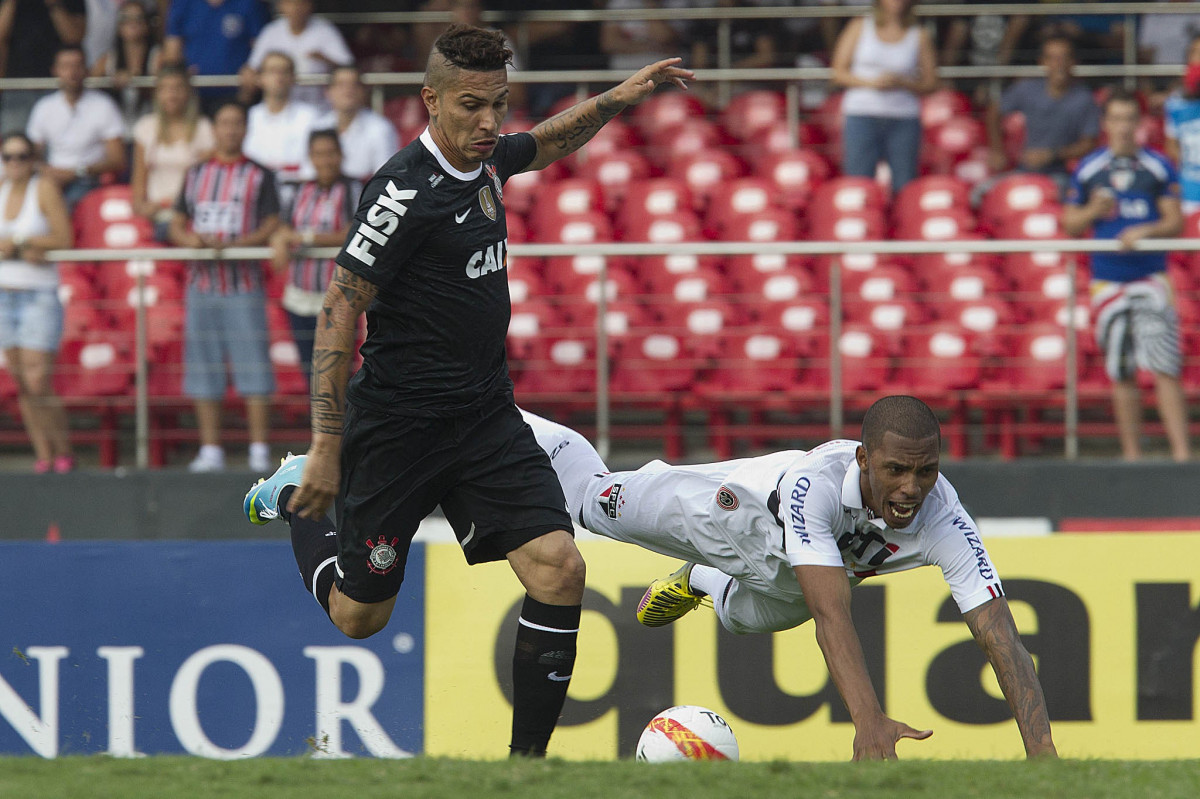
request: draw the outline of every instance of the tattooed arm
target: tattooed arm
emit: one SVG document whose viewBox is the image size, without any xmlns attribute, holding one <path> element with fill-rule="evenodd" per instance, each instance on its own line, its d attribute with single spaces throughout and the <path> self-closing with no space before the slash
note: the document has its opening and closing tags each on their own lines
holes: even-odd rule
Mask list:
<svg viewBox="0 0 1200 799">
<path fill-rule="evenodd" d="M 350 366 L 355 348 L 358 319 L 376 296 L 377 286 L 338 265 L 324 298 L 315 333 L 311 383 L 311 409 L 312 441 L 302 479 L 289 504 L 289 511 L 314 520 L 323 516 L 338 493 L 340 481 L 340 450 L 346 405 L 345 398 Z"/>
<path fill-rule="evenodd" d="M 598 96 L 584 101 L 537 125 L 531 132 L 537 142 L 537 155 L 524 171 L 539 170 L 577 150 L 593 137 L 599 129 L 626 107 L 636 105 L 651 95 L 659 84 L 669 81 L 682 89 L 686 89 L 685 79 L 694 79 L 694 73 L 678 66 L 682 59 L 670 58 L 645 67 L 622 83 Z"/>
<path fill-rule="evenodd" d="M 1006 600 L 1000 596 L 963 614 L 964 620 L 991 664 L 1018 725 L 1028 757 L 1058 756 L 1053 741 L 1043 693 L 1032 659 L 1022 643 Z"/>
</svg>

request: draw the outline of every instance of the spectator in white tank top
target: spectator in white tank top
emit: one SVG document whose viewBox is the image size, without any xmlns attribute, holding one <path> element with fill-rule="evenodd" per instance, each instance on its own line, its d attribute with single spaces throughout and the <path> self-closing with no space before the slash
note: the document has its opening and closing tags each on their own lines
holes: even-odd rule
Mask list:
<svg viewBox="0 0 1200 799">
<path fill-rule="evenodd" d="M 58 280 L 57 265 L 45 263 L 44 251 L 72 247 L 71 227 L 64 200 L 56 182 L 34 175 L 34 145 L 23 133 L 8 134 L 0 144 L 4 178 L 0 185 L 0 346 L 9 372 L 17 384 L 19 409 L 37 458 L 34 469 L 38 473 L 71 471 L 74 466 L 64 409 L 53 392 L 52 382 L 54 365 L 62 334 L 63 310 L 57 294 Z"/>
<path fill-rule="evenodd" d="M 893 193 L 916 176 L 921 138 L 920 115 L 920 96 L 933 91 L 937 84 L 935 51 L 929 35 L 916 24 L 913 0 L 875 0 L 871 14 L 851 21 L 838 39 L 832 59 L 834 82 L 847 89 L 842 101 L 843 127 L 843 174 L 874 177 L 879 161 L 885 161 L 890 168 Z"/>
</svg>

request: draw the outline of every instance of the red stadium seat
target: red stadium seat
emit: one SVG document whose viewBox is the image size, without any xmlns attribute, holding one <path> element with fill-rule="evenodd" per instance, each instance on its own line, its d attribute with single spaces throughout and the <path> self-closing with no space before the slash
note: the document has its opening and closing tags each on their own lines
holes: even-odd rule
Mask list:
<svg viewBox="0 0 1200 799">
<path fill-rule="evenodd" d="M 576 176 L 594 181 L 601 189 L 605 210 L 610 213 L 616 212 L 622 205 L 632 184 L 650 177 L 651 169 L 649 161 L 637 152 L 629 151 L 600 155 L 589 153 L 586 159 L 576 164 L 575 171 Z M 578 152 L 586 152 L 586 148 Z"/>
<path fill-rule="evenodd" d="M 787 335 L 791 338 L 793 346 L 799 354 L 811 357 L 821 348 L 827 350 L 829 315 L 828 301 L 821 299 L 801 299 L 785 302 L 769 302 L 760 304 L 756 309 L 760 324 L 769 329 L 778 331 Z"/>
<path fill-rule="evenodd" d="M 951 89 L 943 88 L 921 97 L 921 109 L 920 113 L 922 128 L 927 129 L 934 128 L 955 118 L 971 114 L 971 103 L 966 94 Z"/>
<path fill-rule="evenodd" d="M 620 232 L 622 240 L 666 244 L 687 241 L 698 241 L 703 239 L 701 222 L 695 214 L 686 211 L 671 215 L 653 216 L 645 215 L 626 221 Z"/>
<path fill-rule="evenodd" d="M 646 217 L 672 216 L 692 212 L 693 202 L 691 190 L 683 180 L 671 177 L 660 177 L 637 181 L 629 186 L 621 207 L 615 215 L 618 226 L 624 226 Z"/>
<path fill-rule="evenodd" d="M 861 177 L 838 177 L 825 182 L 816 189 L 810 206 L 814 212 L 834 214 L 863 213 L 873 212 L 882 213 L 886 206 L 884 192 L 878 183 L 872 179 Z"/>
<path fill-rule="evenodd" d="M 56 392 L 65 399 L 70 400 L 127 396 L 132 388 L 135 372 L 131 338 L 118 331 L 92 331 L 80 339 L 63 341 L 59 351 L 55 383 Z"/>
<path fill-rule="evenodd" d="M 1039 211 L 1046 208 L 1056 208 L 1059 200 L 1059 188 L 1051 178 L 1043 175 L 1028 173 L 1018 173 L 1003 178 L 994 184 L 983 199 L 980 209 L 980 221 L 988 230 L 997 231 L 1011 216 Z"/>
<path fill-rule="evenodd" d="M 284 396 L 305 397 L 309 396 L 309 385 L 300 365 L 300 353 L 288 318 L 281 306 L 273 305 L 268 308 L 269 357 L 273 367 L 276 385 L 275 394 Z"/>
<path fill-rule="evenodd" d="M 903 225 L 907 220 L 920 219 L 956 212 L 956 211 L 970 215 L 969 188 L 964 182 L 954 177 L 941 175 L 933 175 L 918 178 L 905 185 L 893 200 L 892 216 L 897 226 Z"/>
<path fill-rule="evenodd" d="M 957 164 L 969 158 L 975 150 L 987 143 L 987 134 L 982 122 L 972 117 L 957 116 L 933 128 L 927 128 L 924 135 L 923 161 L 937 174 L 949 174 Z"/>
<path fill-rule="evenodd" d="M 665 128 L 654 133 L 649 137 L 645 149 L 656 162 L 670 162 L 697 153 L 713 151 L 720 151 L 731 143 L 716 123 L 703 119 L 696 119 L 679 128 Z"/>
<path fill-rule="evenodd" d="M 742 177 L 729 182 L 723 191 L 713 196 L 708 207 L 706 217 L 706 226 L 711 230 L 718 231 L 731 219 L 740 215 L 757 214 L 777 207 L 774 188 L 770 182 L 760 177 Z"/>
<path fill-rule="evenodd" d="M 1063 237 L 1060 213 L 1058 207 L 1049 207 L 1041 210 L 1014 214 L 1005 218 L 995 230 L 995 237 L 1003 239 L 1054 239 Z"/>
<path fill-rule="evenodd" d="M 770 208 L 763 211 L 751 214 L 739 214 L 725 217 L 717 227 L 708 231 L 714 237 L 729 241 L 770 242 L 783 242 L 796 240 L 798 233 L 796 218 L 791 212 L 776 208 Z"/>
<path fill-rule="evenodd" d="M 629 112 L 630 120 L 639 130 L 644 138 L 649 139 L 656 133 L 663 130 L 682 128 L 706 116 L 707 110 L 704 104 L 695 94 L 674 90 L 664 90 L 654 94 Z"/>
<path fill-rule="evenodd" d="M 973 389 L 979 386 L 983 374 L 982 361 L 972 349 L 972 336 L 954 323 L 944 322 L 922 327 L 919 331 L 908 333 L 904 338 L 904 350 L 903 361 L 899 371 L 901 383 L 918 396 Z"/>
<path fill-rule="evenodd" d="M 518 402 L 527 396 L 538 398 L 554 398 L 578 395 L 589 396 L 594 394 L 596 386 L 594 337 L 590 335 L 562 335 L 550 337 L 541 337 L 530 340 L 528 359 L 516 365 L 513 376 Z"/>
<path fill-rule="evenodd" d="M 920 273 L 926 289 L 926 299 L 934 303 L 949 302 L 968 302 L 997 296 L 1004 288 L 1003 281 L 994 269 L 975 264 L 969 264 L 962 267 L 952 267 L 934 271 L 925 271 Z"/>
<path fill-rule="evenodd" d="M 633 273 L 647 294 L 656 295 L 681 301 L 694 301 L 718 293 L 723 281 L 717 269 L 709 259 L 694 255 L 681 254 L 668 256 L 652 256 L 639 259 Z M 681 287 L 685 281 L 696 280 L 694 288 Z M 691 295 L 686 297 L 677 296 L 678 290 Z"/>
<path fill-rule="evenodd" d="M 512 306 L 509 328 L 506 341 L 510 357 L 516 363 L 523 362 L 532 356 L 535 342 L 542 338 L 561 334 L 564 323 L 558 310 L 548 302 L 540 300 L 530 300 Z"/>
<path fill-rule="evenodd" d="M 619 400 L 642 399 L 659 396 L 666 400 L 668 394 L 689 391 L 694 384 L 698 362 L 689 351 L 687 339 L 668 332 L 657 331 L 647 334 L 631 336 L 626 343 L 620 356 L 614 361 L 611 374 L 611 392 Z"/>
<path fill-rule="evenodd" d="M 150 221 L 133 213 L 130 186 L 122 184 L 113 184 L 94 189 L 84 196 L 76 206 L 72 215 L 76 246 L 86 248 L 125 248 L 154 243 L 152 225 Z"/>
<path fill-rule="evenodd" d="M 703 357 L 715 357 L 720 347 L 720 337 L 740 324 L 744 318 L 735 305 L 716 299 L 693 302 L 661 303 L 653 307 L 652 312 L 657 319 L 656 330 L 678 336 L 687 341 L 689 352 L 693 355 Z"/>
<path fill-rule="evenodd" d="M 921 217 L 915 216 L 906 219 L 895 228 L 895 237 L 899 239 L 909 239 L 925 241 L 941 241 L 962 240 L 978 238 L 975 233 L 975 222 L 969 211 L 961 209 Z"/>
<path fill-rule="evenodd" d="M 769 180 L 773 185 L 782 204 L 797 211 L 802 210 L 808 206 L 817 187 L 830 178 L 832 171 L 828 163 L 820 156 L 809 150 L 793 149 L 763 156 L 755 161 L 755 174 Z"/>
<path fill-rule="evenodd" d="M 820 213 L 813 211 L 810 215 L 809 239 L 823 241 L 854 242 L 858 241 L 879 240 L 883 238 L 886 231 L 886 226 L 882 213 L 878 211 L 864 211 L 835 214 L 831 213 Z"/>
<path fill-rule="evenodd" d="M 613 240 L 612 224 L 605 214 L 594 211 L 567 217 L 547 218 L 540 221 L 538 229 L 533 231 L 535 241 L 543 243 L 586 244 Z"/>
<path fill-rule="evenodd" d="M 781 392 L 791 390 L 800 384 L 799 360 L 791 339 L 780 331 L 766 328 L 754 328 L 723 336 L 715 368 L 709 373 L 700 389 L 700 393 L 733 394 L 741 396 L 760 396 L 768 392 Z"/>
<path fill-rule="evenodd" d="M 1010 164 L 1017 165 L 1020 161 L 1020 156 L 1023 150 L 1026 137 L 1026 124 L 1024 114 L 1020 112 L 1015 112 L 1006 115 L 1002 120 L 1002 135 L 1004 150 Z"/>
<path fill-rule="evenodd" d="M 848 392 L 874 392 L 884 387 L 890 376 L 890 364 L 884 335 L 867 325 L 850 323 L 844 327 L 838 346 L 842 361 L 842 388 Z"/>
<path fill-rule="evenodd" d="M 815 297 L 811 275 L 803 268 L 789 268 L 778 271 L 763 272 L 755 270 L 742 270 L 736 274 L 732 275 L 736 289 L 743 303 L 748 303 L 753 306 L 765 301 L 774 303 L 783 302 L 792 302 Z"/>
<path fill-rule="evenodd" d="M 713 150 L 706 152 L 695 153 L 673 160 L 668 167 L 667 174 L 681 179 L 687 184 L 692 193 L 694 209 L 701 210 L 705 208 L 711 195 L 718 192 L 730 180 L 745 174 L 745 168 L 741 161 L 725 150 Z"/>
<path fill-rule="evenodd" d="M 592 180 L 581 178 L 563 178 L 540 186 L 530 210 L 530 220 L 535 228 L 537 219 L 549 216 L 568 216 L 603 210 L 599 185 Z"/>
<path fill-rule="evenodd" d="M 510 301 L 515 304 L 542 298 L 547 290 L 542 277 L 542 264 L 541 259 L 527 256 L 515 256 L 509 255 L 507 262 L 508 281 Z"/>
<path fill-rule="evenodd" d="M 1034 322 L 1019 328 L 1012 336 L 1009 360 L 1002 381 L 1002 387 L 1028 394 L 1042 395 L 1059 391 L 1065 386 L 1066 374 L 1067 335 L 1064 328 L 1054 322 Z"/>
<path fill-rule="evenodd" d="M 827 142 L 841 142 L 844 125 L 844 119 L 841 108 L 843 92 L 835 92 L 830 94 L 816 111 L 812 115 L 813 121 L 821 127 Z"/>
<path fill-rule="evenodd" d="M 503 199 L 506 213 L 527 214 L 531 209 L 535 196 L 547 185 L 565 174 L 565 169 L 560 162 L 554 162 L 545 169 L 523 172 L 513 176 L 504 184 Z"/>
<path fill-rule="evenodd" d="M 747 141 L 758 133 L 786 120 L 786 102 L 782 92 L 767 90 L 748 90 L 740 93 L 733 97 L 729 103 L 721 113 L 721 123 L 725 130 L 740 140 Z"/>
</svg>

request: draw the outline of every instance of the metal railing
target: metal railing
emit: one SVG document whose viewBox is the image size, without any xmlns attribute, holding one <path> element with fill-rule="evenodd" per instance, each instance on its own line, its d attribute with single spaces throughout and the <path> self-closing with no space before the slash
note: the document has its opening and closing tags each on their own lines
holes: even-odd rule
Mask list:
<svg viewBox="0 0 1200 799">
<path fill-rule="evenodd" d="M 897 240 L 878 241 L 745 242 L 611 243 L 577 244 L 513 244 L 508 253 L 515 258 L 567 256 L 748 255 L 843 255 L 864 253 L 880 255 L 915 255 L 935 253 L 993 253 L 1054 252 L 1077 253 L 1116 252 L 1122 248 L 1116 240 L 1072 239 L 966 240 L 942 241 Z M 47 260 L 69 262 L 169 261 L 219 259 L 226 260 L 268 260 L 273 250 L 265 247 L 232 248 L 220 250 L 161 247 L 129 249 L 76 249 L 48 251 Z M 140 469 L 149 466 L 149 421 L 147 321 L 145 303 L 135 305 L 135 420 L 136 464 Z M 611 438 L 608 359 L 599 355 L 610 351 L 605 321 L 605 291 L 599 291 L 595 331 L 597 380 L 596 409 L 598 450 L 607 456 Z M 1068 336 L 1065 366 L 1064 417 L 1064 456 L 1072 460 L 1079 454 L 1079 355 L 1074 334 Z M 842 361 L 837 345 L 829 346 L 830 368 L 829 421 L 834 435 L 840 435 L 845 425 L 844 400 L 841 377 Z M 836 342 L 841 338 L 842 306 L 839 269 L 830 269 L 829 341 Z M 1136 244 L 1135 251 L 1200 251 L 1200 239 L 1147 239 Z M 1080 289 L 1076 284 L 1076 270 L 1068 267 L 1069 290 L 1066 307 L 1076 308 Z M 322 258 L 336 257 L 338 248 L 312 248 L 306 254 Z M 136 280 L 137 297 L 144 297 L 145 277 L 139 270 Z M 608 279 L 603 264 L 598 279 Z"/>
</svg>

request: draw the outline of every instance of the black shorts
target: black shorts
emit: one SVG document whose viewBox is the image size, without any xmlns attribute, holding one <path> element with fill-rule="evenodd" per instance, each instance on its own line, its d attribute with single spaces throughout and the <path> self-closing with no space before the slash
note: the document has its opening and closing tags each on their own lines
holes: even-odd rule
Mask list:
<svg viewBox="0 0 1200 799">
<path fill-rule="evenodd" d="M 402 583 L 408 549 L 421 521 L 440 504 L 470 564 L 499 560 L 528 541 L 557 530 L 573 531 L 563 492 L 548 457 L 510 399 L 503 397 L 477 411 L 452 418 L 412 418 L 379 413 L 354 406 L 348 408 L 342 446 L 341 489 L 337 505 L 339 590 L 353 600 L 368 603 L 395 597 Z"/>
</svg>

